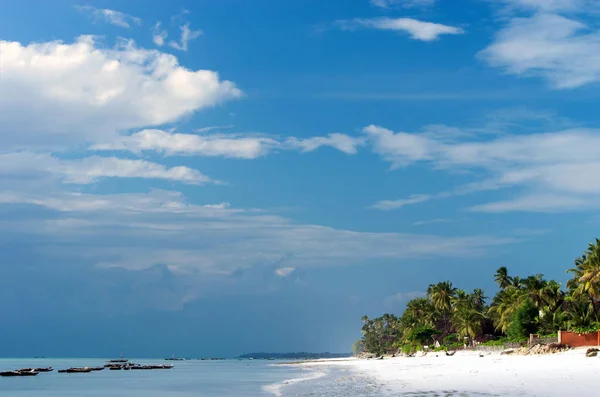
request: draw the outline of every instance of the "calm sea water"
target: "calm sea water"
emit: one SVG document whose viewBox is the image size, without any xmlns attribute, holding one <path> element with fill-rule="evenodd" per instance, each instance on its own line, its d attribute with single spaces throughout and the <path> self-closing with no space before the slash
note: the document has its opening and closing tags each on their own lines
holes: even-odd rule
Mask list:
<svg viewBox="0 0 600 397">
<path fill-rule="evenodd" d="M 62 368 L 85 366 L 101 366 L 106 362 L 101 359 L 0 359 L 0 371 L 28 367 L 43 367 L 52 366 L 56 370 L 49 373 L 41 373 L 34 377 L 0 377 L 0 397 L 154 397 L 158 396 L 181 397 L 208 397 L 241 396 L 256 397 L 301 395 L 305 390 L 292 390 L 303 383 L 312 382 L 322 375 L 315 371 L 298 369 L 294 367 L 273 365 L 274 361 L 245 360 L 205 361 L 190 360 L 174 362 L 175 368 L 167 370 L 146 370 L 114 371 L 105 370 L 97 372 L 77 374 L 59 373 L 55 371 Z M 141 364 L 165 364 L 165 360 L 133 360 Z"/>
</svg>

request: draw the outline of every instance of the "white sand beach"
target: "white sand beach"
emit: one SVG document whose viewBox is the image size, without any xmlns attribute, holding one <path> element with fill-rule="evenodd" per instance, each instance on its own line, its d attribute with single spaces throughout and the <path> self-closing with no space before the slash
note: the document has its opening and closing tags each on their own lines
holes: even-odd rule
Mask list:
<svg viewBox="0 0 600 397">
<path fill-rule="evenodd" d="M 386 394 L 397 396 L 510 396 L 595 397 L 600 395 L 600 357 L 585 358 L 585 349 L 575 349 L 567 352 L 550 355 L 520 356 L 508 356 L 495 353 L 483 353 L 485 357 L 479 357 L 479 352 L 458 352 L 454 357 L 447 357 L 442 353 L 430 353 L 424 357 L 407 358 L 403 357 L 374 360 L 355 359 L 343 361 L 324 361 L 300 364 L 314 368 L 325 366 L 342 366 L 350 369 L 360 375 L 375 378 L 381 385 L 381 391 Z"/>
</svg>

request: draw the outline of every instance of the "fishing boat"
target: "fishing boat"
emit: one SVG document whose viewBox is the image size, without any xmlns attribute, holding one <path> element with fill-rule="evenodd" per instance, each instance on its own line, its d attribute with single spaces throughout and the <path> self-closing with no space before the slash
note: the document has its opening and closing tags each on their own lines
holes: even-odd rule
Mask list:
<svg viewBox="0 0 600 397">
<path fill-rule="evenodd" d="M 33 376 L 38 375 L 39 372 L 33 371 L 24 371 L 16 370 L 14 371 L 8 371 L 0 372 L 0 376 L 5 377 L 28 376 Z"/>
<path fill-rule="evenodd" d="M 125 363 L 129 362 L 129 359 L 123 357 L 123 352 L 121 352 L 121 354 L 120 358 L 116 359 L 112 359 L 107 361 L 109 363 Z"/>
<path fill-rule="evenodd" d="M 52 367 L 49 367 L 45 368 L 23 368 L 15 371 L 24 372 L 49 372 L 53 371 L 53 369 Z"/>
<path fill-rule="evenodd" d="M 57 371 L 60 373 L 88 373 L 92 371 L 92 369 L 88 367 L 84 367 L 76 368 L 78 367 L 74 367 L 70 368 Z"/>
</svg>

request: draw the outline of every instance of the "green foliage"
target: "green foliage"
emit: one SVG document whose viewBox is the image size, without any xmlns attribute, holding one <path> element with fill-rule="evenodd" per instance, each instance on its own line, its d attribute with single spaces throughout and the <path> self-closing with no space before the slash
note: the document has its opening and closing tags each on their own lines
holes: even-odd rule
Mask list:
<svg viewBox="0 0 600 397">
<path fill-rule="evenodd" d="M 576 327 L 572 328 L 571 331 L 577 333 L 581 334 L 594 333 L 600 331 L 600 323 L 596 322 L 588 326 Z"/>
<path fill-rule="evenodd" d="M 538 327 L 537 321 L 538 309 L 529 297 L 521 304 L 514 314 L 508 329 L 508 337 L 514 340 L 527 339 L 531 333 L 537 333 Z"/>
<path fill-rule="evenodd" d="M 436 329 L 426 326 L 419 326 L 410 331 L 407 335 L 406 339 L 411 342 L 415 342 L 421 345 L 426 345 L 432 343 L 432 336 L 438 333 Z"/>
<path fill-rule="evenodd" d="M 409 354 L 426 345 L 432 345 L 435 337 L 441 344 L 441 349 L 452 349 L 464 346 L 464 337 L 471 340 L 494 333 L 495 339 L 481 344 L 485 346 L 496 346 L 511 342 L 522 342 L 528 339 L 530 332 L 555 336 L 558 330 L 570 330 L 581 333 L 600 331 L 600 240 L 596 239 L 587 249 L 582 256 L 576 259 L 574 267 L 567 272 L 573 276 L 566 284 L 566 291 L 562 289 L 561 284 L 553 280 L 546 280 L 541 273 L 524 277 L 511 276 L 506 267 L 499 268 L 493 276 L 499 288 L 488 307 L 487 298 L 481 289 L 475 289 L 471 293 L 455 288 L 449 280 L 429 285 L 426 297 L 411 299 L 400 317 L 388 314 L 373 319 L 363 316 L 362 339 L 353 346 L 353 352 L 362 349 L 366 352 L 380 355 L 401 350 Z"/>
<path fill-rule="evenodd" d="M 354 342 L 352 346 L 352 354 L 355 356 L 357 356 L 364 352 L 364 345 L 363 341 L 359 339 Z"/>
</svg>

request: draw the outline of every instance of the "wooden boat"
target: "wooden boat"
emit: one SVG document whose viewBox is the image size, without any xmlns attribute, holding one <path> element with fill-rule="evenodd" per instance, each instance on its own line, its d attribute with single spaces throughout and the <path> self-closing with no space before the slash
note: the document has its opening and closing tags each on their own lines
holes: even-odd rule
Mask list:
<svg viewBox="0 0 600 397">
<path fill-rule="evenodd" d="M 91 369 L 90 367 L 91 371 L 100 371 L 104 370 L 104 367 L 91 367 Z"/>
<path fill-rule="evenodd" d="M 75 368 L 70 368 L 57 371 L 60 373 L 88 373 L 92 371 L 92 369 L 88 367 L 83 367 L 79 368 L 73 367 Z"/>
<path fill-rule="evenodd" d="M 49 372 L 53 371 L 53 369 L 52 367 L 49 367 L 45 368 L 23 368 L 15 371 L 26 372 Z"/>
<path fill-rule="evenodd" d="M 10 371 L 0 372 L 0 376 L 5 377 L 28 376 L 33 376 L 38 375 L 38 372 L 34 371 L 23 371 L 17 370 L 15 371 Z"/>
</svg>

